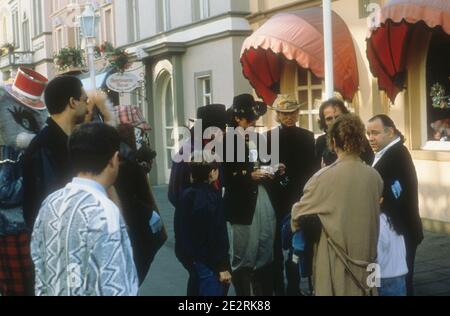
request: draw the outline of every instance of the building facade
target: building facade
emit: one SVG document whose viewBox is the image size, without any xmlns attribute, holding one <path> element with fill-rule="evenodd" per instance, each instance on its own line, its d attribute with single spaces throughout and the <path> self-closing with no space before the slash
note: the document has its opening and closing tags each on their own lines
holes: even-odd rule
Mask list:
<svg viewBox="0 0 450 316">
<path fill-rule="evenodd" d="M 11 49 L 4 49 L 0 61 L 0 80 L 5 82 L 14 78 L 18 66 L 22 65 L 33 68 L 47 77 L 52 77 L 53 73 L 52 31 L 51 23 L 49 18 L 51 7 L 50 1 L 36 0 L 15 0 L 11 1 L 3 0 L 0 3 L 0 48 L 8 45 Z"/>
<path fill-rule="evenodd" d="M 129 0 L 115 1 L 117 46 L 127 49 L 132 55 L 135 62 L 129 71 L 135 73 L 143 82 L 141 91 L 122 96 L 121 103 L 139 104 L 153 129 L 151 142 L 158 154 L 152 173 L 152 182 L 156 184 L 168 183 L 171 166 L 171 152 L 177 145 L 171 134 L 180 126 L 189 126 L 191 119 L 195 118 L 198 106 L 214 103 L 220 103 L 230 106 L 235 95 L 242 93 L 251 92 L 251 87 L 243 76 L 239 61 L 240 52 L 243 41 L 252 32 L 245 17 L 250 13 L 249 1 L 233 0 L 220 1 L 202 0 Z M 123 12 L 126 12 L 126 20 L 123 19 Z"/>
<path fill-rule="evenodd" d="M 450 140 L 436 138 L 435 131 L 431 128 L 436 123 L 430 113 L 430 73 L 445 72 L 442 77 L 450 79 L 448 55 L 443 57 L 450 47 L 449 41 L 441 41 L 438 35 L 416 32 L 410 50 L 414 52 L 407 61 L 407 69 L 406 88 L 396 96 L 395 102 L 391 103 L 385 93 L 379 89 L 377 79 L 372 76 L 366 52 L 366 39 L 369 34 L 368 20 L 372 14 L 366 10 L 368 6 L 381 7 L 389 1 L 377 0 L 334 0 L 331 9 L 344 20 L 351 33 L 356 53 L 359 79 L 359 90 L 351 103 L 347 104 L 366 122 L 374 115 L 382 113 L 389 115 L 406 138 L 406 144 L 413 157 L 419 180 L 419 195 L 420 211 L 426 227 L 434 230 L 450 232 L 450 201 L 449 197 L 450 185 Z M 282 93 L 291 93 L 308 105 L 301 111 L 299 122 L 301 126 L 320 134 L 319 128 L 316 122 L 320 102 L 324 94 L 324 85 L 322 80 L 315 77 L 309 70 L 298 67 L 296 63 L 286 62 L 281 79 L 280 88 Z M 280 12 L 286 12 L 321 6 L 322 1 L 250 0 L 250 8 L 252 12 L 247 18 L 253 30 L 257 29 L 271 17 Z M 269 117 L 266 122 L 273 122 Z"/>
</svg>

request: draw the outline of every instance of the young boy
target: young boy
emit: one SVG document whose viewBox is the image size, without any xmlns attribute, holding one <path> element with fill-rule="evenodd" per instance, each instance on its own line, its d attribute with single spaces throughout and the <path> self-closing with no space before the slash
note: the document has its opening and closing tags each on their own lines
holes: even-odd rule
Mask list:
<svg viewBox="0 0 450 316">
<path fill-rule="evenodd" d="M 116 181 L 119 168 L 119 135 L 113 127 L 99 123 L 89 123 L 79 127 L 70 136 L 68 145 L 71 162 L 77 177 L 63 188 L 50 195 L 43 203 L 34 226 L 31 245 L 31 253 L 35 268 L 36 288 L 36 296 L 134 296 L 138 294 L 138 286 L 136 270 L 133 260 L 131 245 L 123 219 L 118 208 L 108 197 L 107 192 Z"/>
<path fill-rule="evenodd" d="M 229 244 L 226 223 L 223 210 L 221 192 L 212 185 L 219 177 L 218 165 L 214 163 L 191 163 L 191 172 L 192 186 L 183 191 L 181 201 L 175 215 L 175 244 L 176 254 L 181 263 L 188 269 L 190 275 L 188 283 L 188 295 L 211 296 L 225 296 L 231 280 L 229 257 Z"/>
</svg>

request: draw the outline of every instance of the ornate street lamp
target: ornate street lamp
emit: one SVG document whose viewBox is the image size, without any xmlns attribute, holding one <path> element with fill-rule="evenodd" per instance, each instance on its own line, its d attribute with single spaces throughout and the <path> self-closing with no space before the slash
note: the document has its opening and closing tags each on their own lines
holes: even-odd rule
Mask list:
<svg viewBox="0 0 450 316">
<path fill-rule="evenodd" d="M 92 3 L 88 3 L 86 6 L 84 11 L 79 18 L 80 24 L 80 28 L 82 37 L 86 40 L 86 44 L 89 66 L 92 89 L 96 90 L 95 69 L 94 51 L 95 43 L 95 39 L 97 35 L 99 19 L 101 19 L 95 13 Z"/>
</svg>

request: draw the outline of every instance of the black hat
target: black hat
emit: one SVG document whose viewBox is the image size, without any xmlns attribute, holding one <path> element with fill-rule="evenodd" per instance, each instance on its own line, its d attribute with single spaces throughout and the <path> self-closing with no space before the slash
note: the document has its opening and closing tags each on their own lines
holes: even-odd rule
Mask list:
<svg viewBox="0 0 450 316">
<path fill-rule="evenodd" d="M 225 105 L 221 104 L 210 104 L 205 106 L 198 108 L 197 113 L 197 119 L 202 119 L 202 123 L 203 129 L 210 127 L 217 127 L 221 129 L 225 129 L 227 121 L 227 114 Z"/>
<path fill-rule="evenodd" d="M 264 103 L 259 101 L 255 101 L 254 97 L 250 94 L 242 94 L 234 97 L 232 106 L 229 110 L 232 116 L 236 116 L 238 117 L 245 118 L 248 120 L 257 120 L 267 112 L 267 105 Z"/>
</svg>

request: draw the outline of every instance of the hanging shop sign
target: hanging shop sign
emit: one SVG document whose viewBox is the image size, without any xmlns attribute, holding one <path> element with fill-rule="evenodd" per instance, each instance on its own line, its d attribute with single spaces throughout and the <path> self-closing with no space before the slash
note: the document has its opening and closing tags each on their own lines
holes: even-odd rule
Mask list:
<svg viewBox="0 0 450 316">
<path fill-rule="evenodd" d="M 129 73 L 116 73 L 109 76 L 106 82 L 107 87 L 111 90 L 116 91 L 114 92 L 124 93 L 131 92 L 137 88 L 139 83 L 139 80 L 137 76 L 133 74 Z"/>
</svg>

